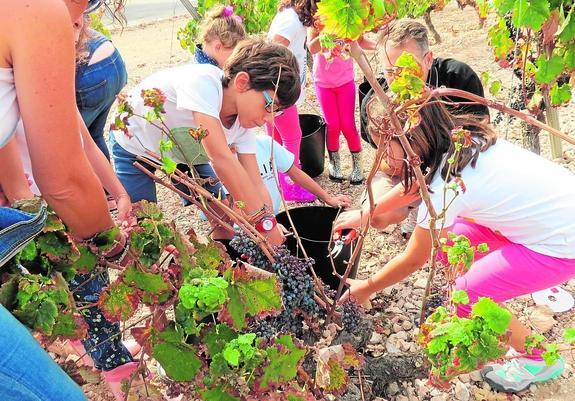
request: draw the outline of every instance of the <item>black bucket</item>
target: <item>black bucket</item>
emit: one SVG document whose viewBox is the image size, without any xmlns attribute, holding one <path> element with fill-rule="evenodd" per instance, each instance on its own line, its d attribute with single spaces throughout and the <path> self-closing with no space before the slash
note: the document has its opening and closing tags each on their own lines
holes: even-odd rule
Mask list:
<svg viewBox="0 0 575 401">
<path fill-rule="evenodd" d="M 302 138 L 300 148 L 300 160 L 302 170 L 311 177 L 314 178 L 322 174 L 324 170 L 325 155 L 326 125 L 324 119 L 320 116 L 312 114 L 299 114 L 299 120 L 302 131 Z"/>
<path fill-rule="evenodd" d="M 375 148 L 375 144 L 368 133 L 367 127 L 368 123 L 367 114 L 363 102 L 366 96 L 372 91 L 372 86 L 364 77 L 364 81 L 358 86 L 358 95 L 360 110 L 360 132 L 361 138 Z M 387 84 L 385 79 L 383 76 L 379 76 L 377 79 L 380 84 L 383 85 L 385 91 L 387 88 Z"/>
<path fill-rule="evenodd" d="M 307 206 L 290 209 L 290 215 L 293 221 L 307 255 L 315 260 L 314 268 L 317 275 L 329 286 L 336 291 L 340 282 L 337 277 L 333 275 L 333 268 L 330 261 L 328 248 L 333 221 L 334 221 L 338 213 L 338 209 L 324 206 Z M 347 267 L 347 261 L 351 258 L 352 246 L 356 244 L 356 239 L 350 244 L 344 245 L 338 256 L 333 258 L 336 270 L 339 274 L 343 275 Z M 292 253 L 299 257 L 304 257 L 296 242 L 294 236 L 288 236 L 285 244 Z M 292 227 L 289 222 L 286 212 L 282 212 L 277 215 L 277 221 L 292 232 Z M 355 278 L 360 258 L 358 257 L 355 262 L 349 275 L 350 278 Z"/>
</svg>

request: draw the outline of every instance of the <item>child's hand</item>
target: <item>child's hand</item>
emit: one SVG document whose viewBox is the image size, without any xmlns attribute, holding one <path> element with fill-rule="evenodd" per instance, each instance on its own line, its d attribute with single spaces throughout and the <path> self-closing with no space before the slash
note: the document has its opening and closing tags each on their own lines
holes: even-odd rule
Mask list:
<svg viewBox="0 0 575 401">
<path fill-rule="evenodd" d="M 336 196 L 332 196 L 326 199 L 325 203 L 333 207 L 338 207 L 347 208 L 351 206 L 351 199 L 349 196 L 345 195 L 338 195 Z"/>
</svg>

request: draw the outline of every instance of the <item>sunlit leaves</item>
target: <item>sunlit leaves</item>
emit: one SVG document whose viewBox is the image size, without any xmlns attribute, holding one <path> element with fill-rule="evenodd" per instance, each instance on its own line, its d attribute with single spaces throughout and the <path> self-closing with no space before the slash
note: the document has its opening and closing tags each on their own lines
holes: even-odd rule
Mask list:
<svg viewBox="0 0 575 401">
<path fill-rule="evenodd" d="M 139 298 L 135 289 L 122 282 L 115 282 L 106 288 L 102 293 L 98 302 L 98 305 L 108 320 L 115 321 L 124 321 L 129 319 L 134 314 L 139 302 Z"/>
<path fill-rule="evenodd" d="M 505 58 L 514 48 L 514 43 L 510 36 L 509 32 L 505 23 L 506 20 L 500 19 L 498 23 L 493 25 L 489 30 L 488 35 L 489 44 L 490 44 L 493 50 L 496 60 L 500 60 Z"/>
<path fill-rule="evenodd" d="M 542 27 L 544 23 L 550 15 L 550 11 L 549 2 L 546 0 L 515 0 L 513 8 L 513 15 L 512 19 L 513 23 L 516 27 L 527 27 L 537 31 Z"/>
<path fill-rule="evenodd" d="M 549 60 L 545 55 L 541 54 L 538 58 L 536 62 L 537 67 L 537 71 L 535 75 L 535 79 L 537 83 L 544 84 L 549 84 L 553 82 L 559 75 L 563 70 L 564 66 L 562 58 L 556 54 L 553 54 Z"/>
<path fill-rule="evenodd" d="M 423 70 L 415 58 L 409 53 L 405 52 L 404 51 L 396 61 L 395 65 L 398 69 L 398 70 L 389 86 L 391 90 L 397 97 L 401 103 L 410 99 L 417 98 L 422 95 L 425 84 L 423 77 Z"/>
<path fill-rule="evenodd" d="M 359 38 L 364 31 L 365 22 L 370 12 L 370 2 L 366 0 L 325 0 L 317 3 L 318 9 L 316 15 L 320 20 L 322 25 L 324 26 L 323 33 L 334 35 L 339 38 L 355 40 Z"/>
<path fill-rule="evenodd" d="M 288 382 L 294 379 L 297 373 L 297 369 L 306 353 L 305 349 L 300 347 L 294 343 L 293 338 L 289 335 L 282 335 L 275 340 L 273 345 L 267 348 L 266 352 L 268 360 L 268 365 L 264 367 L 260 387 L 265 390 L 270 386 L 275 384 Z"/>
<path fill-rule="evenodd" d="M 551 103 L 554 106 L 559 106 L 565 104 L 571 100 L 571 89 L 569 84 L 565 84 L 559 85 L 556 81 L 549 91 Z"/>
</svg>

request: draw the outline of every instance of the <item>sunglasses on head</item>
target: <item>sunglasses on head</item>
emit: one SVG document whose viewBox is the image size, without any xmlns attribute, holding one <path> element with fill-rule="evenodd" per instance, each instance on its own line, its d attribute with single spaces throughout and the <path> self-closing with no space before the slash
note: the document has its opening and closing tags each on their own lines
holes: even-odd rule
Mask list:
<svg viewBox="0 0 575 401">
<path fill-rule="evenodd" d="M 93 12 L 97 9 L 102 5 L 103 5 L 105 1 L 103 0 L 89 0 L 87 6 L 86 11 L 85 9 L 84 14 L 89 14 Z"/>
</svg>

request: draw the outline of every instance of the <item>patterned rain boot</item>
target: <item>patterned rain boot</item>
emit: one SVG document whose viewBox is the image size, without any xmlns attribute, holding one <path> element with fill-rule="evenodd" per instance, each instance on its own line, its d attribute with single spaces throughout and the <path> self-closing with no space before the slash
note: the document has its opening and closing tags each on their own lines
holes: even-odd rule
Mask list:
<svg viewBox="0 0 575 401">
<path fill-rule="evenodd" d="M 341 169 L 340 158 L 338 150 L 333 152 L 328 150 L 329 158 L 329 179 L 336 182 L 342 182 L 344 179 Z"/>
<path fill-rule="evenodd" d="M 350 176 L 350 184 L 355 185 L 359 185 L 363 183 L 364 179 L 363 172 L 361 164 L 361 151 L 357 152 L 351 152 L 352 158 L 353 167 Z"/>
</svg>

